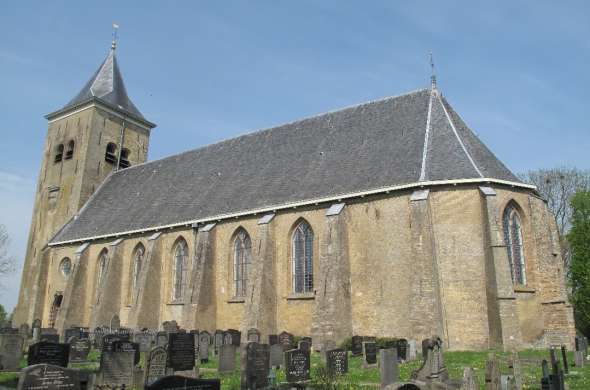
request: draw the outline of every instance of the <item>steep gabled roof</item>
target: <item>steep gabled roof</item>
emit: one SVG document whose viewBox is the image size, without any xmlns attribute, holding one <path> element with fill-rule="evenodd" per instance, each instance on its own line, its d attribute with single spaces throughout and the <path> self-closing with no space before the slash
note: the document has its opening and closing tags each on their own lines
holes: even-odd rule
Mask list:
<svg viewBox="0 0 590 390">
<path fill-rule="evenodd" d="M 345 198 L 350 195 L 406 186 L 453 180 L 496 180 L 524 186 L 481 142 L 465 124 L 436 89 L 423 89 L 400 96 L 388 98 L 316 116 L 232 139 L 177 155 L 125 169 L 110 175 L 77 216 L 52 239 L 52 244 L 75 241 L 221 218 L 332 199 Z"/>
</svg>

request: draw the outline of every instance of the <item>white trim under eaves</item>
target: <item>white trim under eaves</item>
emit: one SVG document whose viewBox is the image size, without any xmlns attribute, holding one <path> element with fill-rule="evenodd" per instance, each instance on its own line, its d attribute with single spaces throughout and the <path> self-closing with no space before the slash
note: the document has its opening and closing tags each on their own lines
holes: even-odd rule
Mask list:
<svg viewBox="0 0 590 390">
<path fill-rule="evenodd" d="M 474 178 L 470 179 L 459 179 L 451 180 L 429 181 L 386 187 L 376 189 L 353 193 L 344 194 L 295 202 L 232 213 L 191 220 L 165 225 L 155 226 L 146 228 L 88 237 L 84 237 L 72 240 L 54 242 L 50 242 L 47 246 L 55 246 L 119 236 L 124 235 L 136 234 L 183 226 L 190 226 L 194 224 L 217 222 L 227 219 L 271 212 L 275 213 L 277 210 L 281 210 L 307 206 L 336 201 L 341 202 L 345 199 L 357 198 L 372 195 L 379 194 L 408 189 L 433 186 L 452 185 L 482 183 L 493 183 L 532 190 L 536 190 L 537 186 L 505 180 L 490 178 Z"/>
</svg>

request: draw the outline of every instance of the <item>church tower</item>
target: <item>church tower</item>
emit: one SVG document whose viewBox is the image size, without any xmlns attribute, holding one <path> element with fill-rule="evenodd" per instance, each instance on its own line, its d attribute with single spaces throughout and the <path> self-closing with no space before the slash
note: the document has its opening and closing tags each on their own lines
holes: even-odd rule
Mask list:
<svg viewBox="0 0 590 390">
<path fill-rule="evenodd" d="M 18 302 L 14 315 L 14 324 L 30 323 L 37 318 L 42 318 L 43 306 L 59 306 L 61 299 L 57 294 L 53 297 L 46 296 L 47 287 L 47 275 L 56 259 L 52 259 L 46 244 L 79 211 L 105 179 L 112 172 L 145 162 L 147 158 L 150 132 L 156 125 L 146 119 L 128 97 L 116 56 L 116 43 L 114 41 L 106 58 L 95 73 L 77 95 L 61 109 L 47 115 L 48 127 L 39 176 Z M 53 324 L 42 324 L 47 328 Z"/>
</svg>

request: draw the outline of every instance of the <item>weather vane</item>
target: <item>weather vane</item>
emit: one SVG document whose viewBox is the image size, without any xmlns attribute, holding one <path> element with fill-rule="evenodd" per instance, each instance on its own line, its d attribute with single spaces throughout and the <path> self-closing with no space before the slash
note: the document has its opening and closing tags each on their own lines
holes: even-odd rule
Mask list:
<svg viewBox="0 0 590 390">
<path fill-rule="evenodd" d="M 436 86 L 436 80 L 435 69 L 432 52 L 429 53 L 429 58 L 431 70 L 431 80 L 432 88 L 435 88 Z"/>
<path fill-rule="evenodd" d="M 116 23 L 113 23 L 112 25 L 113 29 L 112 38 L 113 36 L 112 45 L 112 49 L 115 50 L 116 48 L 118 36 L 117 32 L 119 27 L 120 26 Z"/>
</svg>

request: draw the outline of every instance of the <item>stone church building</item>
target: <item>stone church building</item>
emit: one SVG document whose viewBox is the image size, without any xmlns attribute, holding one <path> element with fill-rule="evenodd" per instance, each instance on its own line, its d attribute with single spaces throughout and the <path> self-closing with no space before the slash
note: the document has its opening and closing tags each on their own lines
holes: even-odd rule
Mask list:
<svg viewBox="0 0 590 390">
<path fill-rule="evenodd" d="M 330 339 L 338 342 L 354 334 L 421 339 L 440 334 L 448 349 L 466 349 L 539 347 L 554 343 L 572 344 L 575 331 L 572 310 L 567 297 L 555 219 L 533 186 L 520 182 L 477 137 L 442 94 L 433 78 L 431 87 L 338 110 L 248 134 L 147 163 L 149 136 L 156 125 L 145 118 L 128 97 L 113 49 L 77 96 L 62 108 L 46 116 L 49 122 L 14 325 L 41 319 L 43 327 L 106 326 L 115 313 L 128 328 L 158 328 L 163 321 L 175 319 L 184 329 L 259 329 L 263 336 L 284 331 L 313 337 L 315 347 Z"/>
</svg>

